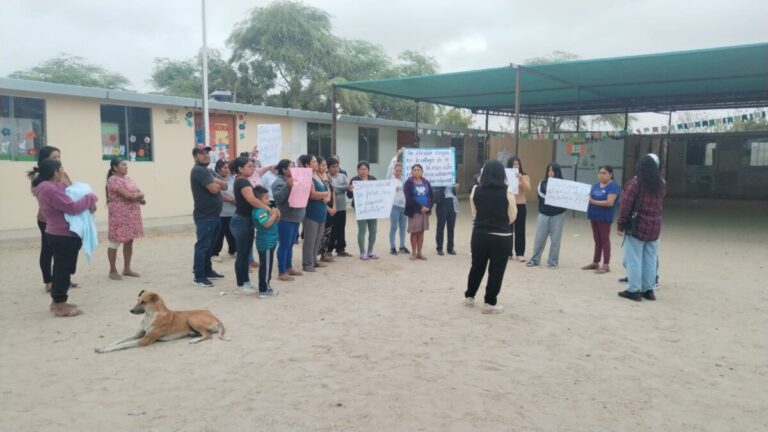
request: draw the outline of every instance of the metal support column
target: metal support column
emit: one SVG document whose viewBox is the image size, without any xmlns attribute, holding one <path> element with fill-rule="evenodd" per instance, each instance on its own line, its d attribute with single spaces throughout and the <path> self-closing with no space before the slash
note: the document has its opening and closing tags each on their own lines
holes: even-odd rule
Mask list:
<svg viewBox="0 0 768 432">
<path fill-rule="evenodd" d="M 415 125 L 414 134 L 415 136 L 414 141 L 414 145 L 415 143 L 415 138 L 419 137 L 418 133 L 419 119 L 419 102 L 420 101 L 416 100 L 416 112 Z M 420 147 L 420 142 L 419 145 Z"/>
<path fill-rule="evenodd" d="M 332 114 L 332 138 L 331 136 L 332 142 L 332 154 L 334 155 L 338 154 L 337 151 L 337 110 L 336 106 L 337 90 L 335 85 L 333 85 L 332 88 L 331 110 Z"/>
<path fill-rule="evenodd" d="M 485 122 L 485 130 L 484 149 L 485 155 L 484 159 L 489 159 L 490 150 L 490 146 L 489 141 L 490 143 L 489 126 L 489 113 L 487 109 L 486 111 Z"/>
<path fill-rule="evenodd" d="M 517 65 L 512 65 L 515 70 L 515 156 L 519 156 L 519 147 L 520 133 L 519 126 L 520 104 L 520 67 Z"/>
</svg>

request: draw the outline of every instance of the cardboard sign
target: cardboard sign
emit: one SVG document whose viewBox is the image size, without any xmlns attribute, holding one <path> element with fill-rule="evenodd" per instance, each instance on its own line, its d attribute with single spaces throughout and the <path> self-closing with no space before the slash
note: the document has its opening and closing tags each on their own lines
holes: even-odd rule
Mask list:
<svg viewBox="0 0 768 432">
<path fill-rule="evenodd" d="M 281 124 L 258 124 L 258 136 L 257 141 L 259 152 L 259 159 L 261 166 L 265 167 L 275 165 L 280 161 L 282 147 Z"/>
<path fill-rule="evenodd" d="M 396 188 L 399 182 L 396 180 L 379 180 L 375 181 L 353 181 L 354 188 L 353 192 L 355 205 L 355 212 L 356 220 L 389 218 L 390 216 L 395 194 Z"/>
<path fill-rule="evenodd" d="M 307 206 L 312 185 L 312 168 L 298 168 L 294 167 L 290 169 L 293 180 L 293 185 L 291 189 L 288 201 L 290 207 L 295 208 L 303 208 Z"/>
<path fill-rule="evenodd" d="M 549 178 L 547 185 L 547 191 L 545 199 L 545 204 L 557 207 L 565 208 L 579 211 L 586 212 L 588 207 L 591 188 L 591 185 L 568 180 L 553 178 Z"/>
<path fill-rule="evenodd" d="M 456 182 L 456 177 L 455 148 L 407 148 L 404 152 L 404 175 L 410 176 L 413 165 L 418 164 L 422 166 L 424 171 L 423 176 L 430 182 L 432 186 L 445 186 L 452 187 Z"/>
<path fill-rule="evenodd" d="M 519 180 L 517 176 L 519 172 L 519 168 L 505 168 L 506 175 L 508 187 L 509 191 L 516 195 L 519 193 Z"/>
</svg>

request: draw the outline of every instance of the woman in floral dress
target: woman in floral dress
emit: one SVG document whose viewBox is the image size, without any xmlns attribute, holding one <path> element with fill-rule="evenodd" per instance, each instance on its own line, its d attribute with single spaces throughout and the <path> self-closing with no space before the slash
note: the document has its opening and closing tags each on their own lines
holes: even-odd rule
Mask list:
<svg viewBox="0 0 768 432">
<path fill-rule="evenodd" d="M 138 277 L 140 275 L 131 269 L 131 262 L 133 250 L 133 239 L 143 236 L 143 227 L 140 206 L 145 204 L 144 195 L 133 180 L 127 177 L 128 168 L 126 160 L 119 158 L 113 158 L 110 163 L 110 169 L 107 175 L 107 184 L 106 189 L 107 195 L 109 222 L 109 235 L 108 258 L 110 266 L 109 278 L 115 280 L 119 280 L 123 278 L 117 270 L 116 265 L 117 250 L 122 243 L 124 260 L 122 276 Z"/>
</svg>

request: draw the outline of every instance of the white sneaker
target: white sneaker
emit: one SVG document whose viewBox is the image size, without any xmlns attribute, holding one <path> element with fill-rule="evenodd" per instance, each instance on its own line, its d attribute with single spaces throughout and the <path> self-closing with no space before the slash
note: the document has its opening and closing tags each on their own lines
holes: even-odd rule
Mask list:
<svg viewBox="0 0 768 432">
<path fill-rule="evenodd" d="M 258 290 L 253 287 L 250 282 L 245 282 L 243 286 L 241 288 L 241 293 L 245 295 L 251 295 L 258 294 Z"/>
<path fill-rule="evenodd" d="M 499 314 L 503 312 L 504 311 L 504 307 L 502 305 L 498 304 L 494 305 L 490 305 L 486 303 L 485 302 L 482 308 L 482 313 L 485 314 Z"/>
<path fill-rule="evenodd" d="M 474 302 L 474 298 L 472 297 L 465 297 L 463 303 L 466 307 L 474 307 L 475 303 Z"/>
</svg>

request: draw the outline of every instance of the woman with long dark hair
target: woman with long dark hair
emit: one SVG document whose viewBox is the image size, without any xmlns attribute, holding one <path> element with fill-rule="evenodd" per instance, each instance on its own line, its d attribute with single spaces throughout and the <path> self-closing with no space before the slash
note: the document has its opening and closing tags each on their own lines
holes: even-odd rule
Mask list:
<svg viewBox="0 0 768 432">
<path fill-rule="evenodd" d="M 299 164 L 304 168 L 312 168 L 312 182 L 305 214 L 302 224 L 304 231 L 304 241 L 302 247 L 302 263 L 304 272 L 316 272 L 316 268 L 321 267 L 326 267 L 326 264 L 322 263 L 318 260 L 318 256 L 324 230 L 327 213 L 327 204 L 330 200 L 331 193 L 327 185 L 323 180 L 319 168 L 319 159 L 314 155 L 309 154 L 303 155 L 299 158 Z"/>
<path fill-rule="evenodd" d="M 358 230 L 358 244 L 360 252 L 360 259 L 364 261 L 378 259 L 379 257 L 373 253 L 377 232 L 377 219 L 369 219 L 367 220 L 357 220 Z M 354 184 L 355 181 L 373 181 L 377 180 L 374 176 L 370 175 L 370 164 L 366 161 L 360 161 L 357 165 L 357 169 L 358 175 L 352 178 L 349 182 Z M 368 232 L 368 245 L 366 249 L 365 245 L 366 229 Z M 353 191 L 348 191 L 347 197 L 352 199 L 354 196 Z M 352 207 L 355 205 L 353 198 Z"/>
<path fill-rule="evenodd" d="M 109 243 L 107 252 L 110 268 L 109 279 L 119 280 L 123 277 L 118 273 L 116 266 L 117 250 L 122 244 L 124 261 L 122 275 L 136 278 L 140 275 L 131 269 L 133 239 L 143 236 L 143 227 L 140 206 L 146 204 L 144 194 L 138 187 L 134 181 L 127 176 L 128 168 L 127 162 L 123 158 L 116 157 L 111 160 L 110 169 L 107 174 L 107 183 L 106 188 L 108 212 L 108 235 Z"/>
<path fill-rule="evenodd" d="M 662 215 L 662 204 L 667 189 L 659 171 L 658 155 L 649 154 L 642 157 L 637 163 L 636 176 L 625 183 L 623 197 L 621 201 L 617 223 L 618 236 L 624 236 L 623 246 L 624 262 L 629 279 L 627 289 L 618 293 L 621 297 L 636 301 L 656 299 L 654 291 L 657 272 L 658 252 L 658 239 L 660 235 Z"/>
<path fill-rule="evenodd" d="M 594 270 L 598 274 L 603 274 L 610 271 L 611 246 L 610 241 L 610 228 L 614 218 L 615 203 L 620 194 L 620 186 L 613 181 L 613 168 L 609 165 L 603 165 L 598 168 L 598 182 L 593 185 L 590 194 L 587 216 L 590 221 L 595 244 L 593 262 L 581 268 L 585 270 Z M 602 257 L 602 267 L 600 264 Z"/>
<path fill-rule="evenodd" d="M 514 256 L 518 262 L 525 262 L 526 236 L 526 225 L 527 209 L 526 205 L 527 199 L 526 195 L 530 188 L 530 179 L 523 168 L 522 162 L 519 157 L 513 156 L 507 162 L 507 168 L 514 168 L 518 169 L 517 177 L 518 181 L 518 192 L 515 196 L 515 200 L 517 211 L 517 217 L 512 226 L 514 249 L 513 247 Z M 511 253 L 510 260 L 513 256 Z"/>
<path fill-rule="evenodd" d="M 289 198 L 293 185 L 293 178 L 291 172 L 291 160 L 283 159 L 276 165 L 277 176 L 272 185 L 273 195 L 276 207 L 280 210 L 281 217 L 278 223 L 278 230 L 279 236 L 277 254 L 279 272 L 277 280 L 286 281 L 293 281 L 295 276 L 300 276 L 304 274 L 299 270 L 293 269 L 292 262 L 292 250 L 298 234 L 299 226 L 306 213 L 306 207 L 294 208 L 289 205 Z"/>
<path fill-rule="evenodd" d="M 551 242 L 548 256 L 547 265 L 550 269 L 557 269 L 559 262 L 559 253 L 565 216 L 565 209 L 545 204 L 548 182 L 549 178 L 554 178 L 563 179 L 562 172 L 560 165 L 553 162 L 547 165 L 545 177 L 539 184 L 537 188 L 538 194 L 538 210 L 536 234 L 535 234 L 533 255 L 526 265 L 530 267 L 538 266 L 548 237 L 549 237 Z"/>
<path fill-rule="evenodd" d="M 74 201 L 65 193 L 66 185 L 64 181 L 66 175 L 59 160 L 48 158 L 39 162 L 38 168 L 32 177 L 33 193 L 37 199 L 41 210 L 47 221 L 45 234 L 53 252 L 53 267 L 51 296 L 53 301 L 50 308 L 51 312 L 58 317 L 72 317 L 82 313 L 75 305 L 67 303 L 69 290 L 71 282 L 71 276 L 75 271 L 79 251 L 82 245 L 82 239 L 69 229 L 69 224 L 64 217 L 65 213 L 78 214 L 88 209 L 94 212 L 96 208 L 97 196 L 91 193 L 86 195 L 78 201 Z"/>
<path fill-rule="evenodd" d="M 419 164 L 413 164 L 411 174 L 404 184 L 403 188 L 403 192 L 405 196 L 405 208 L 404 212 L 408 219 L 408 226 L 407 230 L 410 234 L 410 238 L 412 249 L 411 260 L 427 260 L 423 255 L 424 232 L 429 230 L 429 218 L 433 204 L 433 193 L 431 185 L 427 179 L 423 177 L 423 167 Z"/>
<path fill-rule="evenodd" d="M 512 232 L 511 225 L 516 220 L 517 208 L 514 195 L 508 189 L 504 167 L 502 163 L 496 160 L 490 160 L 484 163 L 479 185 L 473 188 L 470 197 L 470 208 L 474 221 L 471 239 L 471 256 L 472 262 L 465 294 L 464 304 L 469 307 L 474 307 L 474 298 L 488 267 L 488 276 L 482 313 L 503 313 L 503 306 L 496 302 L 503 280 L 504 274 L 512 247 Z"/>
<path fill-rule="evenodd" d="M 235 211 L 235 200 L 233 192 L 235 179 L 230 170 L 229 162 L 223 159 L 216 161 L 215 169 L 215 173 L 218 178 L 228 183 L 228 188 L 221 191 L 223 202 L 222 209 L 220 213 L 220 217 L 221 225 L 217 239 L 215 240 L 212 254 L 218 262 L 222 261 L 220 255 L 226 237 L 229 257 L 234 257 L 236 252 L 236 241 L 230 230 L 230 223 Z"/>
<path fill-rule="evenodd" d="M 39 264 L 43 279 L 45 292 L 51 292 L 52 286 L 53 250 L 48 241 L 45 233 L 47 224 L 45 217 L 41 209 L 38 209 L 37 218 L 37 224 L 41 234 L 41 248 L 39 258 Z M 39 172 L 41 162 L 49 158 L 53 159 L 60 160 L 61 156 L 61 152 L 57 147 L 49 146 L 43 146 L 38 153 L 38 157 L 37 166 L 26 173 L 31 182 Z M 71 185 L 71 181 L 65 172 L 62 180 L 67 186 Z M 73 282 L 71 288 L 75 288 L 79 285 Z"/>
</svg>

